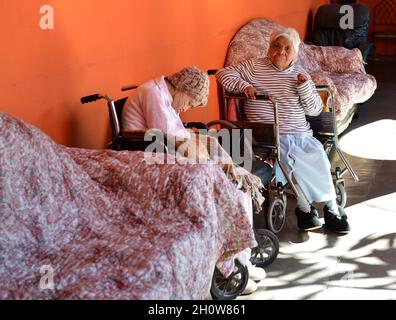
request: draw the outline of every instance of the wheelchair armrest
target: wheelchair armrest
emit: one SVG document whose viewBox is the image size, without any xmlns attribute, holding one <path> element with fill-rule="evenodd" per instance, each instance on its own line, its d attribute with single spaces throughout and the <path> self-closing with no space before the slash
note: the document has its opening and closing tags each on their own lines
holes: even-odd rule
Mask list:
<svg viewBox="0 0 396 320">
<path fill-rule="evenodd" d="M 244 94 L 238 93 L 234 93 L 226 92 L 225 94 L 225 98 L 233 99 L 246 100 L 247 98 Z M 270 96 L 266 95 L 257 95 L 256 98 L 256 100 L 270 100 Z"/>
<path fill-rule="evenodd" d="M 317 90 L 318 91 L 327 91 L 331 92 L 331 89 L 329 85 L 315 85 L 315 87 Z"/>
<path fill-rule="evenodd" d="M 165 135 L 160 130 L 156 129 L 152 129 L 150 130 L 141 130 L 125 131 L 121 131 L 117 138 L 113 140 L 110 144 L 110 148 L 116 150 L 144 151 L 146 151 L 148 146 L 149 146 L 155 141 L 159 146 L 163 148 L 165 154 L 168 152 L 167 147 L 168 142 Z"/>
<path fill-rule="evenodd" d="M 186 128 L 190 128 L 203 129 L 207 130 L 209 129 L 207 125 L 201 122 L 190 122 L 186 123 L 183 123 L 184 127 Z"/>
<path fill-rule="evenodd" d="M 242 129 L 242 127 L 239 123 L 238 125 L 238 121 L 222 120 L 215 120 L 208 123 L 207 126 L 209 128 L 216 126 L 220 126 L 221 128 L 230 129 Z"/>
<path fill-rule="evenodd" d="M 141 130 L 125 131 L 121 131 L 118 136 L 115 140 L 120 141 L 128 141 L 126 140 L 135 141 L 152 141 L 154 136 L 162 139 L 166 139 L 165 133 L 164 135 L 162 131 L 161 131 L 157 129 L 151 129 L 149 130 Z"/>
<path fill-rule="evenodd" d="M 240 121 L 220 120 L 216 120 L 208 123 L 208 127 L 218 126 L 222 129 L 232 130 L 235 129 L 243 130 L 245 129 L 252 130 L 252 146 L 256 148 L 274 149 L 277 146 L 275 145 L 276 139 L 276 134 L 279 134 L 274 132 L 274 125 L 270 124 L 266 124 L 259 122 Z M 240 134 L 243 134 L 242 130 Z"/>
<path fill-rule="evenodd" d="M 135 130 L 131 131 L 124 131 L 120 132 L 120 138 L 125 139 L 140 139 L 138 138 L 144 139 L 146 132 L 145 130 Z"/>
<path fill-rule="evenodd" d="M 209 69 L 208 71 L 207 69 L 207 74 L 210 75 L 215 75 L 218 70 L 216 69 Z"/>
</svg>

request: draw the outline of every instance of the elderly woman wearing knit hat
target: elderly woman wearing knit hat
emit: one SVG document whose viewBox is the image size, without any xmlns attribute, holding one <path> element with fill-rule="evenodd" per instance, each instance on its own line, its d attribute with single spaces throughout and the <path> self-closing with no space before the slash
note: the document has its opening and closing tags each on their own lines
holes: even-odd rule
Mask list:
<svg viewBox="0 0 396 320">
<path fill-rule="evenodd" d="M 291 28 L 272 31 L 267 57 L 261 58 L 253 58 L 242 63 L 219 70 L 216 75 L 217 79 L 227 91 L 238 92 L 243 92 L 248 99 L 243 107 L 248 121 L 268 123 L 274 123 L 274 117 L 272 107 L 267 101 L 255 100 L 256 94 L 267 94 L 275 97 L 277 101 L 280 127 L 280 144 L 281 150 L 280 159 L 289 175 L 297 182 L 296 186 L 298 191 L 296 215 L 298 227 L 304 230 L 312 230 L 322 227 L 317 210 L 310 203 L 315 202 L 325 202 L 324 213 L 325 224 L 328 229 L 341 233 L 347 233 L 350 229 L 345 212 L 337 205 L 336 196 L 330 171 L 330 164 L 321 143 L 313 137 L 312 131 L 305 115 L 315 116 L 321 113 L 322 107 L 322 102 L 310 77 L 303 68 L 295 63 L 299 49 L 300 39 L 297 31 Z M 286 183 L 286 179 L 278 166 L 275 166 L 277 180 Z"/>
<path fill-rule="evenodd" d="M 167 77 L 163 76 L 139 86 L 135 93 L 129 97 L 125 105 L 122 116 L 122 122 L 123 130 L 127 131 L 138 130 L 145 130 L 154 128 L 158 129 L 167 134 L 182 138 L 189 138 L 190 134 L 184 127 L 178 113 L 184 112 L 191 108 L 207 105 L 209 90 L 209 79 L 207 74 L 194 66 L 189 66 L 171 76 Z"/>
<path fill-rule="evenodd" d="M 189 147 L 189 154 L 182 153 L 183 156 L 194 158 L 199 152 L 198 158 L 203 156 L 207 159 L 213 159 L 209 151 L 213 149 L 217 150 L 218 162 L 222 167 L 229 179 L 239 186 L 238 196 L 246 209 L 247 213 L 252 221 L 252 197 L 255 208 L 260 207 L 264 200 L 260 192 L 262 185 L 260 179 L 241 168 L 234 166 L 231 157 L 221 148 L 216 139 L 206 135 L 194 135 L 183 126 L 179 113 L 184 112 L 191 108 L 207 105 L 209 90 L 209 79 L 207 74 L 194 66 L 189 66 L 170 76 L 163 76 L 143 84 L 128 99 L 123 110 L 122 121 L 123 130 L 127 131 L 152 129 L 153 128 L 161 130 L 169 139 L 175 137 Z M 265 278 L 266 274 L 263 269 L 254 267 L 250 262 L 250 249 L 248 248 L 237 256 L 241 262 L 248 266 L 250 278 L 244 292 L 246 294 L 251 293 L 257 289 L 257 284 L 253 281 L 259 281 Z M 179 154 L 181 149 L 176 140 Z M 191 145 L 195 150 L 191 154 Z"/>
</svg>

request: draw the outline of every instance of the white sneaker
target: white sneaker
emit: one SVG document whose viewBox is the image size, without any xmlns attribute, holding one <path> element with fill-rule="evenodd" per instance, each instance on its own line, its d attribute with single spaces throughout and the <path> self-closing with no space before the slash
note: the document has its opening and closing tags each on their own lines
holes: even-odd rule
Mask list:
<svg viewBox="0 0 396 320">
<path fill-rule="evenodd" d="M 248 282 L 245 289 L 242 293 L 242 295 L 248 295 L 256 291 L 258 287 L 256 283 L 256 282 L 252 281 L 254 280 L 248 279 Z"/>
<path fill-rule="evenodd" d="M 257 267 L 253 266 L 249 266 L 248 269 L 249 274 L 249 278 L 254 281 L 260 281 L 266 278 L 267 275 L 265 270 L 262 268 Z"/>
</svg>

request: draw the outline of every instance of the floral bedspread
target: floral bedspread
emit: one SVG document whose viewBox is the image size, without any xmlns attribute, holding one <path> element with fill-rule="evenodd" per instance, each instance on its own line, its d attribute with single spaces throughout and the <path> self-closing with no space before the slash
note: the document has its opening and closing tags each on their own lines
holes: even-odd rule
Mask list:
<svg viewBox="0 0 396 320">
<path fill-rule="evenodd" d="M 329 85 L 333 92 L 337 114 L 337 119 L 341 121 L 348 115 L 348 111 L 357 103 L 362 103 L 368 100 L 375 92 L 377 85 L 375 78 L 365 72 L 362 55 L 359 49 L 353 49 L 351 50 L 341 47 L 330 46 L 326 47 L 310 45 L 302 43 L 300 47 L 299 56 L 297 62 L 303 67 L 312 78 L 316 85 Z M 256 19 L 251 21 L 241 28 L 234 37 L 229 46 L 226 62 L 226 66 L 240 63 L 248 59 L 266 56 L 269 46 L 269 41 L 272 30 L 281 28 L 282 26 L 265 19 Z"/>
<path fill-rule="evenodd" d="M 246 248 L 256 245 L 246 212 L 234 186 L 217 165 L 169 164 L 147 164 L 142 152 L 118 152 L 106 150 L 74 149 L 55 144 L 50 138 L 36 128 L 4 113 L 0 113 L 0 299 L 204 299 L 208 294 L 213 271 L 216 264 L 225 275 L 233 269 L 232 256 Z"/>
</svg>

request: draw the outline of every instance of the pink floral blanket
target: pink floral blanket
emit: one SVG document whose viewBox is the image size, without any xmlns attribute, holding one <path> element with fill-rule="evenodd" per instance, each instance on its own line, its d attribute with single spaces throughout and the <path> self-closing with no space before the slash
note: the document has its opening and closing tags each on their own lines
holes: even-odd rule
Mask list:
<svg viewBox="0 0 396 320">
<path fill-rule="evenodd" d="M 217 165 L 167 164 L 147 164 L 142 152 L 118 152 L 106 150 L 73 149 L 58 145 L 38 129 L 4 113 L 0 113 L 0 299 L 204 299 L 209 291 L 212 274 L 216 263 L 226 275 L 233 267 L 232 256 L 246 248 L 256 245 L 253 233 L 243 206 L 236 194 L 237 190 Z"/>
</svg>

